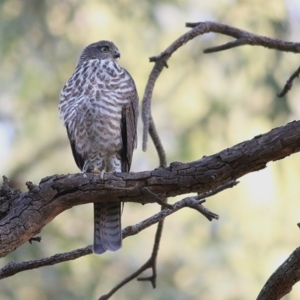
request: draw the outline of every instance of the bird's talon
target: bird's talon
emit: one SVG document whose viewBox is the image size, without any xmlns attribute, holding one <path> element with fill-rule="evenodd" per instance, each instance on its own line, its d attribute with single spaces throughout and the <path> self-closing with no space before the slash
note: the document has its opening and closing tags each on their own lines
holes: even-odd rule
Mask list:
<svg viewBox="0 0 300 300">
<path fill-rule="evenodd" d="M 103 169 L 101 172 L 101 178 L 103 181 L 105 171 Z"/>
</svg>

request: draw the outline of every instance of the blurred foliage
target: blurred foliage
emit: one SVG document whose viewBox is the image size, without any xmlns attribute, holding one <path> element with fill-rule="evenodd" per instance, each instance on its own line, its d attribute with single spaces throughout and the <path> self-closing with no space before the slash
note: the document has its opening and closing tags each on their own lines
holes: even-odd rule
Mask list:
<svg viewBox="0 0 300 300">
<path fill-rule="evenodd" d="M 187 30 L 183 23 L 210 20 L 221 22 L 262 35 L 296 41 L 300 38 L 298 29 L 300 8 L 296 0 L 278 0 L 264 4 L 259 0 L 225 0 L 219 1 L 173 0 L 122 0 L 102 1 L 0 0 L 0 145 L 1 173 L 9 177 L 14 185 L 25 191 L 25 181 L 37 183 L 43 177 L 54 174 L 78 172 L 72 157 L 66 134 L 57 111 L 60 90 L 73 71 L 82 49 L 90 43 L 103 39 L 113 40 L 122 53 L 120 64 L 129 70 L 136 82 L 141 98 L 152 65 L 148 61 L 148 57 L 158 54 Z M 167 218 L 158 260 L 158 287 L 154 291 L 147 282 L 132 282 L 116 294 L 112 299 L 212 299 L 223 300 L 253 299 L 269 276 L 299 244 L 296 224 L 299 220 L 298 205 L 300 169 L 297 154 L 270 165 L 267 169 L 244 177 L 238 186 L 209 200 L 206 205 L 221 216 L 220 221 L 209 223 L 197 213 L 187 209 Z M 300 111 L 298 101 L 300 90 L 298 81 L 284 100 L 275 96 L 300 63 L 297 55 L 248 46 L 214 54 L 203 55 L 202 49 L 227 42 L 231 39 L 214 33 L 194 39 L 173 55 L 155 86 L 152 109 L 169 161 L 192 161 L 214 153 L 298 118 Z M 148 259 L 155 231 L 154 227 L 125 240 L 123 250 L 98 257 L 93 255 L 62 264 L 21 273 L 2 281 L 0 287 L 1 299 L 95 299 L 132 272 Z M 92 205 L 87 205 L 67 210 L 43 229 L 41 243 L 26 244 L 2 260 L 2 266 L 11 260 L 22 261 L 44 257 L 90 244 L 92 240 Z M 126 204 L 123 216 L 123 226 L 134 224 L 156 212 L 159 208 L 154 205 L 141 206 Z M 157 156 L 151 143 L 148 152 L 142 153 L 140 143 L 134 155 L 133 171 L 152 169 L 158 165 Z M 300 299 L 300 289 L 296 286 L 286 299 Z M 138 134 L 141 138 L 141 121 Z"/>
</svg>

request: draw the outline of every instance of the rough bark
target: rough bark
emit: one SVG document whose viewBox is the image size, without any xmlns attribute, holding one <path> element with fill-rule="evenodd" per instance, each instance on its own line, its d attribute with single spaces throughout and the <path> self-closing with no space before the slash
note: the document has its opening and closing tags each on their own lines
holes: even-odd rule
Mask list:
<svg viewBox="0 0 300 300">
<path fill-rule="evenodd" d="M 159 168 L 154 170 L 128 174 L 118 173 L 111 175 L 106 175 L 102 181 L 101 175 L 90 174 L 58 175 L 47 177 L 41 180 L 40 184 L 36 186 L 29 182 L 27 184 L 29 191 L 25 193 L 15 194 L 8 188 L 6 183 L 2 186 L 0 191 L 3 215 L 5 215 L 0 222 L 0 257 L 7 255 L 40 231 L 43 227 L 59 214 L 72 206 L 95 202 L 115 201 L 134 202 L 143 204 L 156 202 L 154 197 L 147 197 L 143 190 L 145 187 L 160 198 L 169 197 L 192 192 L 198 192 L 203 193 L 251 172 L 265 168 L 268 162 L 281 159 L 300 150 L 300 121 L 296 121 L 272 130 L 266 134 L 257 136 L 252 139 L 210 156 L 205 156 L 199 160 L 187 163 L 173 162 L 166 168 Z M 7 212 L 3 211 L 5 206 L 7 207 Z M 13 205 L 6 205 L 13 201 Z"/>
<path fill-rule="evenodd" d="M 268 280 L 261 291 L 256 300 L 276 300 L 280 299 L 292 291 L 292 286 L 300 280 L 300 247 L 298 247 L 289 257 L 274 273 Z"/>
</svg>

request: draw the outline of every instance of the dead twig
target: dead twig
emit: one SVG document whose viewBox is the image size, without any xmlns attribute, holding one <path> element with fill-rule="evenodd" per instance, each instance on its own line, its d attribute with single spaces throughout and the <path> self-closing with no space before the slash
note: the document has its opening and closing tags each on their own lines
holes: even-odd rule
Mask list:
<svg viewBox="0 0 300 300">
<path fill-rule="evenodd" d="M 289 42 L 274 38 L 271 38 L 255 34 L 227 25 L 219 23 L 213 22 L 198 22 L 196 23 L 186 23 L 186 27 L 193 28 L 202 28 L 203 33 L 213 32 L 218 33 L 225 35 L 230 36 L 236 39 L 236 40 L 222 45 L 205 49 L 203 53 L 211 53 L 230 49 L 236 47 L 246 45 L 257 46 L 261 46 L 266 48 L 278 50 L 286 52 L 300 53 L 300 43 Z"/>
<path fill-rule="evenodd" d="M 156 149 L 159 157 L 159 166 L 162 167 L 166 167 L 167 165 L 167 161 L 165 151 L 163 147 L 162 143 L 159 136 L 154 122 L 152 116 L 150 118 L 149 129 L 149 133 Z"/>
<path fill-rule="evenodd" d="M 300 73 L 300 66 L 290 77 L 287 81 L 283 89 L 280 93 L 277 94 L 278 97 L 284 97 L 292 87 L 294 79 L 299 77 Z"/>
<path fill-rule="evenodd" d="M 225 44 L 218 46 L 205 49 L 203 53 L 210 53 L 227 50 L 236 47 L 245 45 L 260 46 L 285 52 L 300 53 L 300 43 L 289 42 L 274 38 L 271 38 L 255 34 L 227 25 L 215 22 L 199 22 L 195 23 L 186 23 L 186 26 L 192 29 L 180 37 L 172 43 L 160 54 L 156 56 L 150 57 L 150 61 L 155 63 L 151 72 L 146 86 L 142 103 L 142 118 L 144 126 L 143 131 L 143 150 L 146 151 L 148 139 L 148 134 L 152 116 L 151 111 L 151 102 L 154 86 L 160 74 L 165 67 L 168 67 L 167 62 L 173 53 L 189 41 L 193 39 L 197 36 L 212 32 L 229 36 L 235 38 L 235 41 L 231 41 Z"/>
<path fill-rule="evenodd" d="M 164 208 L 168 208 L 172 209 L 173 207 L 173 206 L 169 204 L 165 201 L 161 200 L 157 195 L 152 192 L 146 187 L 145 187 L 141 189 L 142 193 L 147 197 L 152 198 L 150 199 L 154 199 L 155 202 L 159 204 Z"/>
</svg>

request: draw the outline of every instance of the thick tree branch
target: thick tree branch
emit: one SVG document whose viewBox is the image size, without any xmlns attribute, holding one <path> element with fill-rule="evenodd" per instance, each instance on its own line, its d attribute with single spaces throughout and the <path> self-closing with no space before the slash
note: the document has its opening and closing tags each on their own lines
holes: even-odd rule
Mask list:
<svg viewBox="0 0 300 300">
<path fill-rule="evenodd" d="M 300 279 L 300 247 L 298 247 L 289 257 L 274 273 L 268 280 L 261 291 L 256 300 L 276 300 L 280 299 L 286 295 L 291 292 L 293 285 L 297 283 Z"/>
<path fill-rule="evenodd" d="M 284 126 L 271 130 L 268 134 L 261 135 L 215 154 L 190 163 L 171 163 L 168 168 L 160 168 L 150 171 L 135 173 L 117 173 L 113 175 L 105 175 L 104 180 L 101 179 L 101 175 L 95 174 L 56 175 L 42 179 L 39 186 L 34 186 L 29 192 L 21 194 L 6 216 L 0 222 L 0 256 L 3 257 L 27 241 L 38 232 L 55 217 L 63 211 L 77 205 L 94 202 L 107 202 L 112 201 L 144 203 L 152 203 L 156 201 L 143 195 L 142 189 L 146 187 L 160 198 L 174 196 L 192 192 L 205 193 L 232 180 L 236 179 L 248 173 L 265 168 L 268 162 L 284 158 L 300 150 L 300 121 L 295 121 Z M 9 202 L 10 197 L 7 191 L 6 195 Z M 1 188 L 1 196 L 5 190 Z"/>
</svg>

